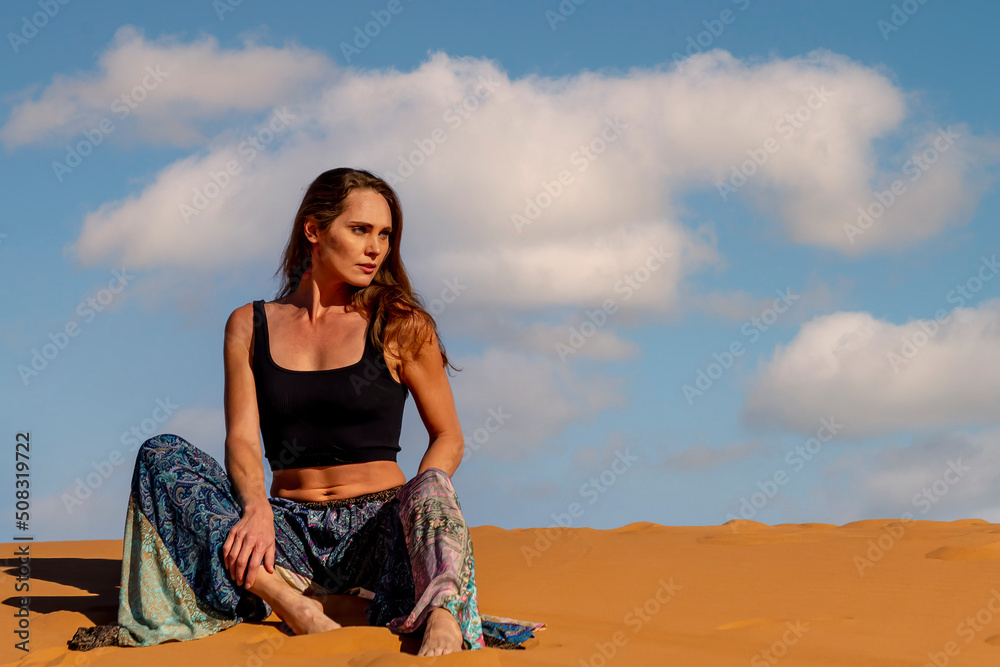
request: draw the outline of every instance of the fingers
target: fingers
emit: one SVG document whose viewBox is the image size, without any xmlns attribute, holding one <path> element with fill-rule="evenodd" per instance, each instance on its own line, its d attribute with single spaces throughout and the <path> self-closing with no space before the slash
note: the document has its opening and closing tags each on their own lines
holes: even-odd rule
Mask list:
<svg viewBox="0 0 1000 667">
<path fill-rule="evenodd" d="M 265 553 L 264 560 L 264 564 L 266 568 L 269 573 L 274 573 L 275 544 L 272 540 Z"/>
<path fill-rule="evenodd" d="M 233 540 L 227 553 L 226 552 L 225 564 L 231 575 L 234 580 L 237 578 L 237 560 L 242 550 L 243 544 L 243 540 L 241 536 L 237 536 Z M 230 538 L 235 534 L 235 530 L 230 532 Z"/>
<path fill-rule="evenodd" d="M 234 543 L 229 555 L 230 561 L 230 571 L 233 579 L 238 581 L 241 577 L 242 568 L 242 564 L 245 564 L 247 558 L 246 553 L 248 546 L 243 538 L 239 537 Z"/>
<path fill-rule="evenodd" d="M 247 565 L 253 562 L 252 555 L 252 548 L 247 549 L 245 548 L 243 552 L 236 562 L 236 575 L 234 578 L 237 584 L 243 586 L 246 580 L 248 573 L 252 575 L 252 573 L 248 570 L 255 569 Z"/>
<path fill-rule="evenodd" d="M 234 577 L 238 584 L 247 588 L 251 587 L 256 579 L 259 568 L 264 564 L 268 557 L 267 553 L 259 542 L 256 544 L 251 545 L 250 540 L 245 540 L 243 551 L 246 555 L 237 559 L 237 571 L 239 578 Z M 268 572 L 273 572 L 273 567 Z"/>
<path fill-rule="evenodd" d="M 235 546 L 231 554 L 231 558 L 230 573 L 234 581 L 238 584 L 242 585 L 242 574 L 247 558 L 243 553 L 246 549 L 242 549 L 242 545 Z"/>
<path fill-rule="evenodd" d="M 232 543 L 226 557 L 226 566 L 233 580 L 242 586 L 242 578 L 245 565 L 250 556 L 249 551 L 252 549 L 243 531 L 238 524 L 231 530 L 227 541 L 232 538 Z"/>
<path fill-rule="evenodd" d="M 274 573 L 275 542 L 273 533 L 267 534 L 255 526 L 250 526 L 241 519 L 231 529 L 223 546 L 225 566 L 234 581 L 240 586 L 249 587 L 254 584 L 259 567 L 264 566 L 268 573 Z"/>
<path fill-rule="evenodd" d="M 247 587 L 251 586 L 256 579 L 258 568 L 262 565 L 268 572 L 274 574 L 275 541 L 273 537 L 261 539 L 254 548 L 251 554 L 249 562 L 251 566 L 249 570 L 247 581 Z"/>
<path fill-rule="evenodd" d="M 246 582 L 244 587 L 249 589 L 253 584 L 256 579 L 256 574 L 259 568 L 257 550 L 254 550 L 249 557 L 245 576 Z"/>
<path fill-rule="evenodd" d="M 240 576 L 239 584 L 246 587 L 251 585 L 255 579 L 257 569 L 260 565 L 262 559 L 260 554 L 261 550 L 259 545 L 253 544 L 251 539 L 244 540 L 244 547 L 243 552 L 245 556 L 238 559 L 237 564 L 237 569 Z"/>
<path fill-rule="evenodd" d="M 223 548 L 224 562 L 226 569 L 230 569 L 230 560 L 229 556 L 234 540 L 235 535 L 232 529 L 231 529 L 228 534 L 225 542 Z"/>
</svg>

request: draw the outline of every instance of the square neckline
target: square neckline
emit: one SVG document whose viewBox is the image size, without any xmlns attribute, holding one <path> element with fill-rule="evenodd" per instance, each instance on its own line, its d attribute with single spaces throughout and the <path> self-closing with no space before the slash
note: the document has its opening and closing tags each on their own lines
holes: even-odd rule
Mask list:
<svg viewBox="0 0 1000 667">
<path fill-rule="evenodd" d="M 265 347 L 265 356 L 270 365 L 276 369 L 287 373 L 300 374 L 314 374 L 335 372 L 353 369 L 361 365 L 368 357 L 370 345 L 370 338 L 368 334 L 368 326 L 366 326 L 364 350 L 360 359 L 356 362 L 346 366 L 329 369 L 309 370 L 301 370 L 289 369 L 278 365 L 273 359 L 270 348 L 270 339 L 266 311 L 265 302 L 260 300 L 260 307 L 262 314 L 262 328 L 266 342 Z"/>
</svg>

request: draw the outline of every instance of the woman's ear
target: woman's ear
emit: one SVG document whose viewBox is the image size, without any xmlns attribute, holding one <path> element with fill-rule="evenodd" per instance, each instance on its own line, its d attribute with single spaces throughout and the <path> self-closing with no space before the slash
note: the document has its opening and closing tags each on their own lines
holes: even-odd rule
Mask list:
<svg viewBox="0 0 1000 667">
<path fill-rule="evenodd" d="M 303 227 L 303 231 L 308 241 L 315 243 L 318 239 L 318 227 L 313 217 L 308 215 L 305 219 Z"/>
</svg>

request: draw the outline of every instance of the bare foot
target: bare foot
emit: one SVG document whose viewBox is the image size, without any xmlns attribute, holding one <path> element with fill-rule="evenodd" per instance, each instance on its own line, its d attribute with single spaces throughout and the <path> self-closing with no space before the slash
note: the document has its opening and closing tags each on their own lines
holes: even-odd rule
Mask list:
<svg viewBox="0 0 1000 667">
<path fill-rule="evenodd" d="M 277 573 L 268 573 L 264 567 L 259 567 L 253 585 L 247 589 L 264 599 L 281 619 L 285 622 L 295 635 L 311 634 L 343 627 L 325 614 L 321 600 L 304 595 L 290 585 Z"/>
<path fill-rule="evenodd" d="M 281 610 L 275 609 L 278 614 L 292 630 L 296 635 L 313 634 L 343 627 L 324 613 L 323 606 L 319 600 L 305 596 L 299 595 L 287 601 Z"/>
<path fill-rule="evenodd" d="M 452 614 L 444 608 L 437 607 L 432 610 L 427 619 L 422 643 L 418 655 L 423 656 L 433 656 L 442 655 L 461 650 L 463 645 L 463 638 L 459 624 Z"/>
</svg>

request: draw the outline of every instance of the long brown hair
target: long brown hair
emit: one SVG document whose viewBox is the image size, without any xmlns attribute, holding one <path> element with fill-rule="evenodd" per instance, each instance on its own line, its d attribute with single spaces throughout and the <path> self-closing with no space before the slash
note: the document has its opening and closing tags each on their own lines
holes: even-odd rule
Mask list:
<svg viewBox="0 0 1000 667">
<path fill-rule="evenodd" d="M 275 275 L 281 275 L 281 285 L 275 299 L 280 299 L 293 293 L 311 264 L 311 244 L 304 234 L 304 223 L 312 216 L 320 230 L 326 230 L 346 209 L 348 196 L 355 190 L 372 190 L 383 196 L 390 208 L 392 229 L 388 253 L 367 287 L 356 288 L 352 296 L 351 308 L 364 314 L 369 321 L 371 339 L 381 356 L 386 341 L 393 338 L 399 343 L 401 351 L 409 351 L 414 357 L 433 329 L 445 365 L 460 370 L 449 362 L 434 319 L 425 308 L 422 299 L 412 288 L 399 251 L 403 227 L 403 215 L 397 194 L 387 182 L 366 170 L 343 167 L 324 171 L 309 185 L 293 221 L 291 234 L 283 254 L 282 264 Z"/>
</svg>

